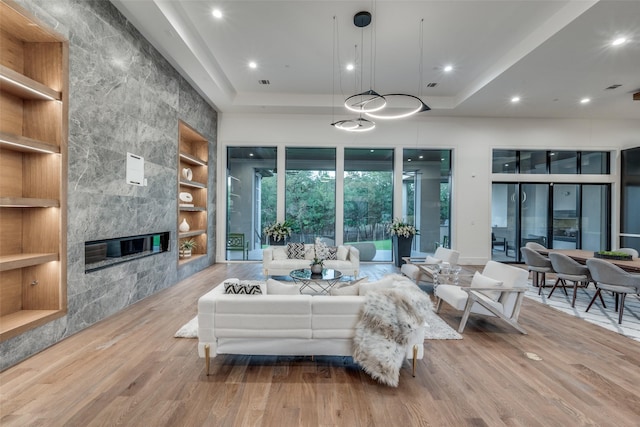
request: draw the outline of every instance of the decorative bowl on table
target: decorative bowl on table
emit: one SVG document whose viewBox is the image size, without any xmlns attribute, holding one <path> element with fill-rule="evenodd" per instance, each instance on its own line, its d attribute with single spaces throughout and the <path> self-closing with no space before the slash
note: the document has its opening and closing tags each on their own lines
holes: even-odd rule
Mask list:
<svg viewBox="0 0 640 427">
<path fill-rule="evenodd" d="M 611 251 L 599 251 L 594 253 L 594 257 L 604 259 L 624 261 L 632 261 L 632 256 L 623 252 Z"/>
</svg>

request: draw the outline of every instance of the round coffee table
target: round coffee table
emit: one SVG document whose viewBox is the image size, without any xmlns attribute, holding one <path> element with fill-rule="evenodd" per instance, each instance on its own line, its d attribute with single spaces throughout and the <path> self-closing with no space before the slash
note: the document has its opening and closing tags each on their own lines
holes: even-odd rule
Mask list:
<svg viewBox="0 0 640 427">
<path fill-rule="evenodd" d="M 321 274 L 312 274 L 310 268 L 304 269 L 297 269 L 290 272 L 290 275 L 293 279 L 295 283 L 300 285 L 299 293 L 303 293 L 303 290 L 307 288 L 314 293 L 326 295 L 330 292 L 331 288 L 341 279 L 342 275 L 340 271 L 332 269 L 323 269 Z"/>
</svg>

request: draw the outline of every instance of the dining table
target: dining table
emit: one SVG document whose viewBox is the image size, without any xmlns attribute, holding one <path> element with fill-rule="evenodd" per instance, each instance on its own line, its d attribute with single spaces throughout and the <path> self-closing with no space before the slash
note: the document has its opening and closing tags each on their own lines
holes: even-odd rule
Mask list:
<svg viewBox="0 0 640 427">
<path fill-rule="evenodd" d="M 546 256 L 551 252 L 561 253 L 585 265 L 588 259 L 595 258 L 594 251 L 574 249 L 548 249 L 546 250 L 538 250 L 538 252 Z M 614 264 L 626 271 L 632 273 L 640 273 L 640 259 L 636 258 L 629 260 L 620 260 L 604 258 L 599 258 Z"/>
</svg>

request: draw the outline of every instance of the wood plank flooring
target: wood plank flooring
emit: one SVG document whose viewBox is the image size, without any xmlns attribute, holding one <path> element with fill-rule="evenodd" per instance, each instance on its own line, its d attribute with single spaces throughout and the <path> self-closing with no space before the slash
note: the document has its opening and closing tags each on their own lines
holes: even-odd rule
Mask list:
<svg viewBox="0 0 640 427">
<path fill-rule="evenodd" d="M 173 339 L 174 332 L 195 315 L 197 298 L 228 277 L 261 278 L 260 264 L 218 264 L 109 318 L 0 373 L 0 425 L 8 426 L 397 426 L 640 426 L 640 343 L 525 299 L 520 322 L 530 335 L 521 335 L 501 321 L 471 317 L 462 340 L 425 341 L 425 359 L 418 362 L 417 376 L 413 379 L 409 363 L 404 364 L 398 389 L 377 384 L 348 358 L 220 356 L 212 360 L 212 376 L 205 376 L 204 361 L 197 356 L 195 339 Z M 389 264 L 364 264 L 362 274 L 375 278 L 398 270 Z M 456 328 L 460 314 L 444 306 L 442 317 Z M 532 352 L 543 360 L 533 360 L 526 355 Z"/>
</svg>

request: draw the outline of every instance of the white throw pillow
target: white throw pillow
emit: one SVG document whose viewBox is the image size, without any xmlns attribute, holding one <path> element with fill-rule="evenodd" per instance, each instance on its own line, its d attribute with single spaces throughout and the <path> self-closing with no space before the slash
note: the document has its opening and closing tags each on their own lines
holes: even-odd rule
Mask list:
<svg viewBox="0 0 640 427">
<path fill-rule="evenodd" d="M 345 246 L 339 246 L 337 252 L 337 259 L 341 261 L 346 261 L 347 259 L 348 253 L 349 251 L 347 247 Z"/>
<path fill-rule="evenodd" d="M 344 296 L 346 295 L 355 296 L 359 295 L 360 282 L 366 282 L 368 278 L 366 276 L 361 278 L 354 280 L 350 282 L 342 282 L 337 284 L 332 287 L 330 291 L 330 295 L 335 296 Z"/>
<path fill-rule="evenodd" d="M 427 255 L 425 262 L 426 264 L 433 265 L 442 263 L 442 260 L 434 257 L 428 256 Z"/>
<path fill-rule="evenodd" d="M 285 246 L 276 246 L 274 247 L 273 248 L 273 259 L 276 260 L 283 260 L 288 259 L 287 255 L 286 248 Z"/>
<path fill-rule="evenodd" d="M 471 284 L 471 288 L 477 287 L 480 288 L 499 288 L 503 286 L 503 282 L 488 277 L 483 275 L 479 272 L 475 272 Z M 501 293 L 500 289 L 495 291 L 477 291 L 482 293 L 492 300 L 497 301 Z"/>
<path fill-rule="evenodd" d="M 269 278 L 266 283 L 267 291 L 267 295 L 296 295 L 300 294 L 298 286 L 292 283 L 290 284 L 285 283 Z"/>
<path fill-rule="evenodd" d="M 365 296 L 369 292 L 377 290 L 389 288 L 393 287 L 396 281 L 394 277 L 396 275 L 388 275 L 376 281 L 372 282 L 361 283 L 359 289 L 359 296 Z"/>
</svg>

